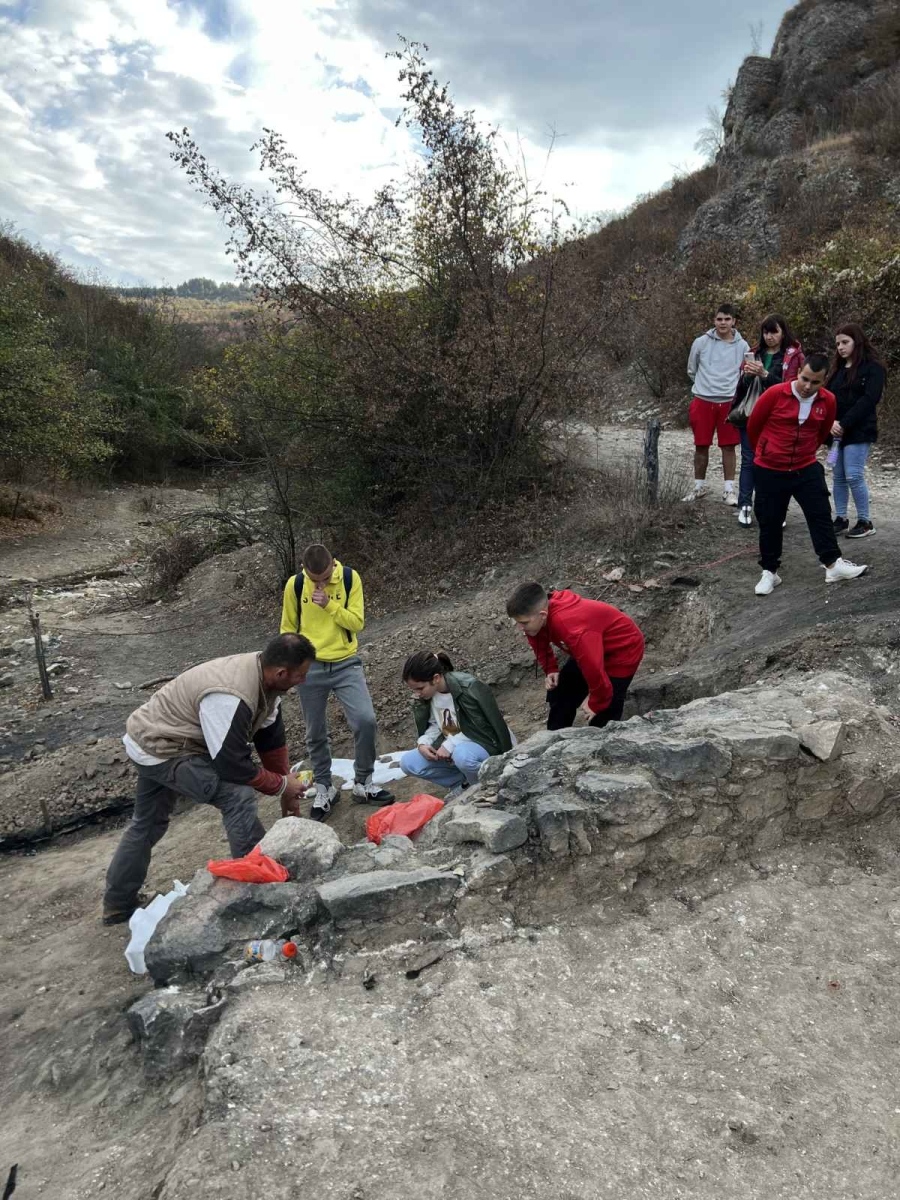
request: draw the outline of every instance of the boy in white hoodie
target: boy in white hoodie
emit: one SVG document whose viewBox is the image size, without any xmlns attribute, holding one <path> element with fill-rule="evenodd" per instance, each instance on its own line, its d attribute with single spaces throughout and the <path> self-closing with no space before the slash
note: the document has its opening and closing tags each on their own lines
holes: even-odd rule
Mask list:
<svg viewBox="0 0 900 1200">
<path fill-rule="evenodd" d="M 734 308 L 728 304 L 721 304 L 716 311 L 714 327 L 695 339 L 690 350 L 687 371 L 694 388 L 689 417 L 695 444 L 693 489 L 684 497 L 684 501 L 693 501 L 707 494 L 706 476 L 708 468 L 710 447 L 715 436 L 722 455 L 724 484 L 723 499 L 729 506 L 738 504 L 734 484 L 736 465 L 736 447 L 740 440 L 739 430 L 726 420 L 738 383 L 745 354 L 750 352 L 750 346 L 736 330 Z"/>
</svg>

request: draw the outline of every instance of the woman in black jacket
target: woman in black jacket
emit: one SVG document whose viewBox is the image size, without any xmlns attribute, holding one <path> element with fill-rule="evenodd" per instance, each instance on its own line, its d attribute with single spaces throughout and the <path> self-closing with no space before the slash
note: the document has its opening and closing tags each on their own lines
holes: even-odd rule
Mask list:
<svg viewBox="0 0 900 1200">
<path fill-rule="evenodd" d="M 760 378 L 763 390 L 783 382 L 789 382 L 796 379 L 805 362 L 802 346 L 792 333 L 784 317 L 778 314 L 771 314 L 763 320 L 758 341 L 750 357 L 745 361 L 731 408 L 736 408 L 745 398 L 747 389 L 754 378 Z M 744 425 L 739 427 L 741 439 L 741 459 L 737 515 L 739 523 L 748 528 L 752 523 L 753 477 L 754 458 Z"/>
<path fill-rule="evenodd" d="M 833 474 L 833 490 L 835 509 L 834 527 L 837 533 L 845 532 L 850 539 L 874 535 L 876 531 L 870 518 L 869 493 L 865 477 L 865 466 L 872 445 L 877 439 L 877 406 L 883 395 L 886 379 L 885 369 L 861 325 L 849 322 L 838 329 L 835 336 L 836 352 L 827 386 L 836 396 L 837 416 L 831 431 L 838 444 Z M 857 515 L 857 524 L 850 530 L 847 514 L 851 492 Z"/>
</svg>

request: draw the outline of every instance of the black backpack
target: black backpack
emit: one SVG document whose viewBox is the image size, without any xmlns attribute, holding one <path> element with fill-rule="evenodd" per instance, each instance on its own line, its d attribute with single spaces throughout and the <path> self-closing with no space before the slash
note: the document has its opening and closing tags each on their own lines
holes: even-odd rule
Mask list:
<svg viewBox="0 0 900 1200">
<path fill-rule="evenodd" d="M 302 569 L 294 576 L 294 587 L 297 604 L 297 632 L 301 633 L 302 593 L 306 578 Z M 344 563 L 342 570 L 344 593 L 344 607 L 348 609 L 350 593 L 352 586 L 352 568 Z M 352 640 L 351 632 L 344 630 L 348 642 Z"/>
</svg>

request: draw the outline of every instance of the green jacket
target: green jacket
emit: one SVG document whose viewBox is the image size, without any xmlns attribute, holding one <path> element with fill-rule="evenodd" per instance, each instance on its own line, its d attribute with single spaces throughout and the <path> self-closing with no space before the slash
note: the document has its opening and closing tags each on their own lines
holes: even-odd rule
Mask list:
<svg viewBox="0 0 900 1200">
<path fill-rule="evenodd" d="M 509 730 L 501 714 L 491 689 L 468 673 L 455 671 L 446 673 L 445 680 L 454 702 L 461 733 L 487 750 L 491 756 L 500 755 L 512 749 L 512 742 Z M 430 701 L 416 700 L 413 707 L 418 737 L 424 735 L 430 722 L 431 710 Z"/>
</svg>

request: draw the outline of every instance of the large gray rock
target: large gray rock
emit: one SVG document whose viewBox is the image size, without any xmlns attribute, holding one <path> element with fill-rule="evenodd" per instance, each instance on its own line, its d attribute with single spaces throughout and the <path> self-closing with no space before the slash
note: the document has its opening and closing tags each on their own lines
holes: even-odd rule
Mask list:
<svg viewBox="0 0 900 1200">
<path fill-rule="evenodd" d="M 661 778 L 678 782 L 701 777 L 719 778 L 727 774 L 733 764 L 729 751 L 709 739 L 660 735 L 643 724 L 630 724 L 607 734 L 598 748 L 598 757 L 616 764 L 648 768 Z"/>
<path fill-rule="evenodd" d="M 321 903 L 338 926 L 353 922 L 373 922 L 411 918 L 423 912 L 427 915 L 448 908 L 461 880 L 456 875 L 430 868 L 421 868 L 414 871 L 377 870 L 365 874 L 348 876 L 320 884 L 316 890 Z"/>
<path fill-rule="evenodd" d="M 199 1058 L 210 1030 L 219 1020 L 226 1005 L 226 997 L 210 998 L 202 991 L 184 991 L 172 987 L 149 992 L 127 1010 L 126 1020 L 133 1037 L 140 1044 L 145 1072 L 153 1080 L 165 1079 Z"/>
<path fill-rule="evenodd" d="M 259 844 L 261 851 L 283 865 L 289 872 L 292 879 L 309 879 L 322 874 L 332 866 L 342 848 L 341 840 L 330 826 L 307 819 L 290 816 L 278 819 Z"/>
<path fill-rule="evenodd" d="M 494 853 L 502 853 L 519 847 L 527 841 L 528 831 L 526 822 L 520 815 L 467 804 L 457 809 L 453 819 L 442 825 L 442 837 L 452 844 L 471 842 L 479 843 Z"/>
<path fill-rule="evenodd" d="M 800 742 L 804 749 L 821 761 L 829 762 L 841 756 L 846 739 L 846 727 L 843 721 L 834 720 L 830 721 L 818 721 L 802 726 L 798 731 Z"/>
<path fill-rule="evenodd" d="M 316 917 L 318 902 L 312 887 L 296 883 L 253 885 L 217 878 L 202 869 L 194 877 L 187 895 L 175 901 L 155 930 L 145 950 L 146 967 L 157 984 L 213 971 L 227 953 L 237 951 L 244 942 L 257 938 L 286 936 L 309 927 Z"/>
</svg>

